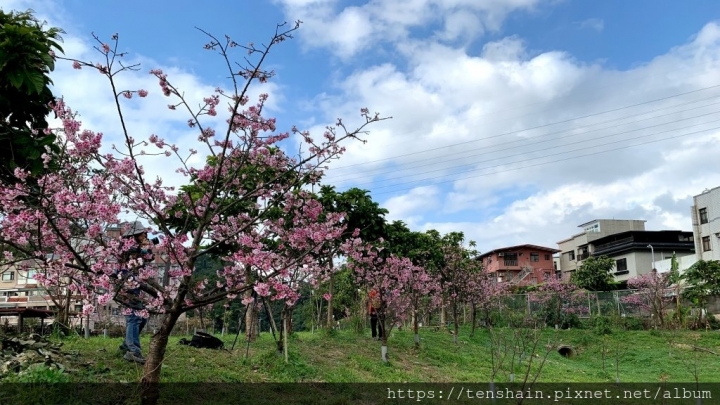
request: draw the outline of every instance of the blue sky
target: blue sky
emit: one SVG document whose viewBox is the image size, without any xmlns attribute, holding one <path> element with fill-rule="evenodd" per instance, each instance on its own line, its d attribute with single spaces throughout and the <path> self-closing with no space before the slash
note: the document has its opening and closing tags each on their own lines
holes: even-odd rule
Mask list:
<svg viewBox="0 0 720 405">
<path fill-rule="evenodd" d="M 169 114 L 147 69 L 161 67 L 194 97 L 201 98 L 220 85 L 227 85 L 221 59 L 201 47 L 207 40 L 195 25 L 219 36 L 227 34 L 240 43 L 267 41 L 278 22 L 305 21 L 293 40 L 275 48 L 266 67 L 278 72 L 270 85 L 256 90 L 271 93 L 271 111 L 284 131 L 295 125 L 321 135 L 323 127 L 338 117 L 357 124 L 359 108 L 368 107 L 394 119 L 373 125 L 366 145 L 349 144 L 348 153 L 330 169 L 326 181 L 342 190 L 354 186 L 370 190 L 374 198 L 391 211 L 390 218 L 403 220 L 416 230 L 462 231 L 484 251 L 522 242 L 549 246 L 578 232 L 577 225 L 598 218 L 645 219 L 647 229 L 690 229 L 690 197 L 720 184 L 717 166 L 720 132 L 720 7 L 712 0 L 689 1 L 470 0 L 346 1 L 334 0 L 210 1 L 199 7 L 189 0 L 140 2 L 7 0 L 2 9 L 32 8 L 51 23 L 66 29 L 66 55 L 93 59 L 91 31 L 106 38 L 116 32 L 121 35 L 121 48 L 143 63 L 143 71 L 128 75 L 128 83 L 147 84 L 149 105 L 129 104 L 133 129 L 140 134 L 161 133 L 178 140 L 196 137 L 183 123 L 188 117 Z M 114 138 L 117 125 L 103 83 L 96 77 L 63 66 L 55 72 L 56 92 L 83 114 L 85 124 Z M 150 160 L 146 165 L 172 181 L 181 181 Z"/>
</svg>

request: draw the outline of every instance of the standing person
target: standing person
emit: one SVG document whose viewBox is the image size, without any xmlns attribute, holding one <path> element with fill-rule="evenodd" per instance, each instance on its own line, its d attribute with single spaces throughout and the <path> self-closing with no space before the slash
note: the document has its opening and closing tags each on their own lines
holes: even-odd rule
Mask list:
<svg viewBox="0 0 720 405">
<path fill-rule="evenodd" d="M 380 297 L 377 291 L 374 289 L 369 292 L 368 307 L 368 313 L 370 317 L 371 325 L 371 333 L 373 340 L 381 340 L 383 336 L 382 324 L 378 322 L 378 311 L 381 306 L 381 302 Z"/>
<path fill-rule="evenodd" d="M 125 315 L 126 323 L 126 331 L 124 343 L 118 348 L 124 353 L 124 359 L 141 364 L 145 363 L 140 344 L 140 334 L 147 323 L 147 318 L 139 316 L 134 312 L 145 309 L 141 296 L 142 291 L 139 286 L 135 288 L 123 289 L 116 300 L 122 305 L 132 310 L 131 314 Z M 133 238 L 135 245 L 124 253 L 121 259 L 122 267 L 119 272 L 119 278 L 134 281 L 139 269 L 143 267 L 147 262 L 152 260 L 152 252 L 146 230 L 141 223 L 136 221 L 130 225 L 130 229 L 121 235 L 124 239 Z M 142 259 L 142 264 L 129 263 L 133 260 Z"/>
</svg>

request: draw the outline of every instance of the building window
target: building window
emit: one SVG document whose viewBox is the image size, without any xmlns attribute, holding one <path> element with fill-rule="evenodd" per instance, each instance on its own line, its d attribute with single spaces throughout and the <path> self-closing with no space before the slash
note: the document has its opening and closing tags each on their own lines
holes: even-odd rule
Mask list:
<svg viewBox="0 0 720 405">
<path fill-rule="evenodd" d="M 2 281 L 13 281 L 14 279 L 14 272 L 10 271 L 8 272 L 4 272 L 2 275 Z"/>
<path fill-rule="evenodd" d="M 530 261 L 533 262 L 539 262 L 539 253 L 530 253 Z"/>
<path fill-rule="evenodd" d="M 710 238 L 709 236 L 704 236 L 706 237 L 702 237 L 702 243 L 703 251 L 711 251 Z"/>
<path fill-rule="evenodd" d="M 551 260 L 551 255 L 549 254 L 545 254 L 544 256 L 545 260 Z"/>
<path fill-rule="evenodd" d="M 504 266 L 518 266 L 518 255 L 515 253 L 505 253 L 503 262 Z"/>
<path fill-rule="evenodd" d="M 21 273 L 21 279 L 30 280 L 34 280 L 33 278 L 34 276 L 37 272 L 37 270 L 27 270 L 23 276 Z"/>
<path fill-rule="evenodd" d="M 708 223 L 708 217 L 707 210 L 706 208 L 703 208 L 699 209 L 699 216 L 700 222 L 701 224 L 705 224 Z"/>
<path fill-rule="evenodd" d="M 619 271 L 626 271 L 627 269 L 627 259 L 623 258 L 616 261 L 616 270 Z"/>
<path fill-rule="evenodd" d="M 571 252 L 567 252 L 568 258 L 568 259 L 572 261 L 575 260 L 575 252 L 573 251 L 569 251 Z"/>
</svg>

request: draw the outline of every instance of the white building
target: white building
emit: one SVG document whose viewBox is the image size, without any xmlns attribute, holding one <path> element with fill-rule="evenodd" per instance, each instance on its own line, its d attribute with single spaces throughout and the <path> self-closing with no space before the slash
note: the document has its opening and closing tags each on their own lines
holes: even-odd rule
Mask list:
<svg viewBox="0 0 720 405">
<path fill-rule="evenodd" d="M 622 232 L 633 231 L 645 231 L 645 220 L 639 220 L 597 219 L 577 226 L 583 230 L 583 231 L 567 239 L 557 242 L 559 249 L 561 252 L 557 260 L 557 270 L 562 272 L 562 278 L 568 279 L 572 273 L 580 266 L 581 262 L 591 256 L 594 252 L 593 241 Z"/>
<path fill-rule="evenodd" d="M 691 209 L 691 213 L 696 255 L 698 260 L 720 260 L 720 187 L 716 187 L 693 197 L 693 205 Z"/>
</svg>

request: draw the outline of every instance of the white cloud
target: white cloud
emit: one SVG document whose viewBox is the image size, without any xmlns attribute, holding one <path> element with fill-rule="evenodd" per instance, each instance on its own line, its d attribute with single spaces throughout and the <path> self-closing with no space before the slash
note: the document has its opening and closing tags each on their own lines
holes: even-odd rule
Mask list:
<svg viewBox="0 0 720 405">
<path fill-rule="evenodd" d="M 483 47 L 482 57 L 484 60 L 498 62 L 509 61 L 509 62 L 521 59 L 525 56 L 525 50 L 523 42 L 521 38 L 515 36 L 503 38 L 502 40 L 486 43 Z"/>
<path fill-rule="evenodd" d="M 591 29 L 600 32 L 604 31 L 604 20 L 597 18 L 591 18 L 575 23 L 582 29 Z"/>
<path fill-rule="evenodd" d="M 416 222 L 422 218 L 414 214 L 435 208 L 438 203 L 438 189 L 435 187 L 418 187 L 413 189 L 408 193 L 404 195 L 391 198 L 384 202 L 382 206 L 389 210 L 389 214 L 385 217 L 389 220 L 404 220 L 407 222 Z"/>
<path fill-rule="evenodd" d="M 351 145 L 346 156 L 329 172 L 328 180 L 335 184 L 372 189 L 379 202 L 391 197 L 393 209 L 416 221 L 421 214 L 425 222 L 417 222 L 419 227 L 462 231 L 491 248 L 514 243 L 533 243 L 550 245 L 577 232 L 576 225 L 598 217 L 647 219 L 647 229 L 690 228 L 687 197 L 720 183 L 710 169 L 720 152 L 717 139 L 720 120 L 716 71 L 720 66 L 720 25 L 710 22 L 695 37 L 644 64 L 625 71 L 605 70 L 602 66 L 583 64 L 562 51 L 528 55 L 520 37 L 510 37 L 486 45 L 479 56 L 440 42 L 403 40 L 396 47 L 407 62 L 407 68 L 385 63 L 354 72 L 339 87 L 337 93 L 324 95 L 320 104 L 327 117 L 351 115 L 359 105 L 393 116 L 392 120 L 373 125 L 368 143 Z M 431 186 L 441 187 L 439 211 L 432 207 L 420 213 L 408 189 Z M 511 189 L 541 190 L 527 195 L 498 197 Z M 655 201 L 669 192 L 682 206 Z M 406 215 L 402 203 L 412 207 Z M 442 221 L 450 213 L 454 220 Z"/>
<path fill-rule="evenodd" d="M 410 31 L 415 28 L 439 24 L 443 27 L 438 34 L 439 38 L 450 41 L 460 38 L 473 38 L 487 31 L 498 31 L 507 15 L 514 10 L 530 10 L 541 0 L 491 0 L 487 1 L 465 0 L 371 0 L 359 6 L 343 6 L 339 0 L 318 1 L 276 0 L 284 9 L 288 19 L 302 20 L 305 24 L 299 35 L 308 48 L 329 48 L 342 58 L 348 59 L 360 52 L 369 50 L 381 43 L 391 43 L 411 37 Z"/>
</svg>

